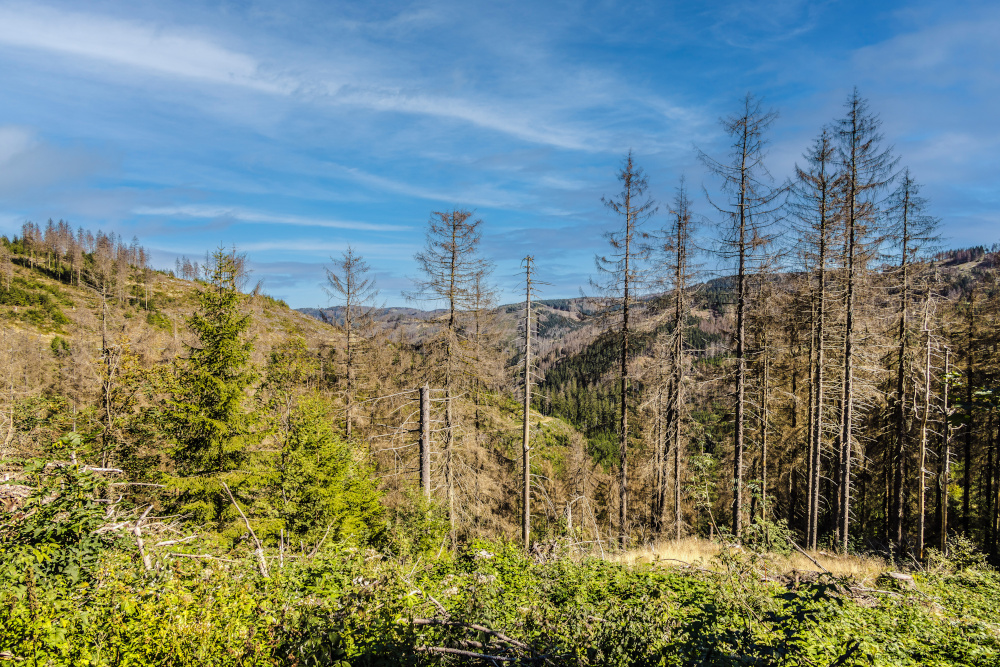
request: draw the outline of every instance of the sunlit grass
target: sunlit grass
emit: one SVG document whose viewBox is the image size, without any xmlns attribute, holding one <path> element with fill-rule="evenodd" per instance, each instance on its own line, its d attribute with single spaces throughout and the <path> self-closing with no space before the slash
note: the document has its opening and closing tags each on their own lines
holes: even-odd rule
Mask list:
<svg viewBox="0 0 1000 667">
<path fill-rule="evenodd" d="M 720 543 L 697 537 L 690 537 L 679 540 L 667 540 L 657 544 L 616 554 L 609 554 L 608 559 L 632 565 L 654 563 L 667 567 L 682 567 L 691 566 L 711 570 L 720 570 L 719 564 L 713 560 L 720 552 L 723 547 Z M 795 571 L 806 572 L 821 572 L 825 570 L 838 577 L 848 577 L 862 583 L 871 583 L 882 573 L 893 568 L 884 560 L 876 556 L 852 555 L 841 556 L 823 551 L 809 552 L 815 563 L 801 553 L 795 552 L 788 556 L 770 554 L 768 560 L 774 570 L 784 573 Z"/>
</svg>

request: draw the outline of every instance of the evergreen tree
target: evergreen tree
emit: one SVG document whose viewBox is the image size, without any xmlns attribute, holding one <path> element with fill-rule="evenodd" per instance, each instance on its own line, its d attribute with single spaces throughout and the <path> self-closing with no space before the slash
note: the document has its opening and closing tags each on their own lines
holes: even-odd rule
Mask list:
<svg viewBox="0 0 1000 667">
<path fill-rule="evenodd" d="M 381 497 L 366 458 L 354 450 L 333 429 L 333 416 L 328 402 L 315 398 L 305 398 L 296 405 L 290 415 L 288 434 L 282 445 L 280 470 L 274 484 L 281 521 L 287 535 L 305 538 L 314 543 L 326 536 L 333 541 L 356 540 L 363 543 L 378 544 L 386 538 L 385 510 L 380 501 Z"/>
<path fill-rule="evenodd" d="M 241 258 L 234 251 L 228 252 L 220 248 L 211 255 L 209 286 L 199 294 L 200 309 L 187 322 L 198 339 L 179 371 L 173 400 L 169 412 L 170 429 L 177 446 L 173 452 L 184 511 L 193 513 L 200 520 L 215 520 L 220 530 L 224 527 L 226 500 L 219 483 L 224 481 L 234 489 L 247 480 L 243 465 L 263 435 L 256 413 L 249 406 L 249 390 L 257 383 L 258 375 L 251 362 L 253 344 L 247 334 L 253 317 L 245 308 L 248 298 L 238 290 L 243 274 Z"/>
</svg>

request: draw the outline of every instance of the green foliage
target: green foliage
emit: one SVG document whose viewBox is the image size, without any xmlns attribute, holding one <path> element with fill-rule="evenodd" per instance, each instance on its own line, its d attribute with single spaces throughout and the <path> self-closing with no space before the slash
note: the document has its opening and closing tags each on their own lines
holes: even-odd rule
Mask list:
<svg viewBox="0 0 1000 667">
<path fill-rule="evenodd" d="M 757 516 L 744 527 L 740 542 L 743 547 L 757 552 L 778 554 L 786 556 L 792 554 L 793 532 L 788 528 L 786 520 L 782 519 L 775 522 Z"/>
<path fill-rule="evenodd" d="M 282 450 L 275 500 L 280 500 L 280 514 L 284 528 L 292 535 L 315 541 L 325 536 L 336 541 L 350 540 L 362 543 L 381 544 L 386 538 L 385 512 L 380 502 L 380 495 L 372 479 L 370 467 L 361 455 L 333 431 L 331 410 L 326 402 L 318 399 L 306 399 L 292 411 L 288 438 Z"/>
<path fill-rule="evenodd" d="M 146 320 L 147 324 L 158 329 L 166 331 L 170 331 L 172 327 L 172 322 L 169 317 L 160 312 L 152 310 L 147 313 Z"/>
<path fill-rule="evenodd" d="M 260 294 L 259 297 L 267 306 L 284 310 L 289 309 L 288 303 L 281 299 L 264 294 Z"/>
<path fill-rule="evenodd" d="M 87 585 L 73 585 L 33 570 L 0 569 L 0 651 L 43 665 L 401 665 L 454 664 L 455 659 L 417 647 L 457 648 L 505 658 L 519 664 L 582 665 L 841 666 L 996 665 L 1000 657 L 995 612 L 1000 604 L 1000 576 L 989 570 L 967 570 L 959 574 L 918 576 L 917 591 L 853 594 L 847 583 L 825 576 L 812 583 L 784 586 L 745 575 L 753 565 L 749 555 L 737 555 L 720 572 L 684 571 L 656 566 L 631 567 L 598 559 L 534 561 L 513 543 L 473 541 L 453 556 L 405 561 L 333 541 L 313 559 L 286 559 L 284 568 L 274 567 L 270 580 L 257 576 L 249 564 L 178 559 L 162 561 L 158 572 L 144 573 L 133 559 L 108 551 Z"/>
<path fill-rule="evenodd" d="M 243 476 L 236 474 L 249 459 L 251 450 L 264 436 L 256 413 L 250 408 L 248 392 L 257 381 L 258 375 L 251 361 L 253 345 L 247 336 L 252 316 L 244 310 L 247 297 L 238 291 L 241 267 L 236 255 L 217 250 L 213 255 L 211 282 L 199 295 L 200 308 L 188 321 L 199 343 L 190 348 L 189 358 L 179 371 L 174 397 L 168 409 L 168 427 L 176 443 L 173 454 L 180 476 L 172 481 L 182 490 L 181 511 L 192 513 L 199 520 L 215 520 L 221 529 L 225 521 L 223 515 L 229 500 L 222 497 L 220 481 L 239 482 Z"/>
<path fill-rule="evenodd" d="M 59 395 L 46 393 L 41 395 L 18 397 L 12 402 L 10 415 L 15 431 L 28 435 L 38 443 L 53 443 L 63 434 L 72 429 L 73 415 L 66 397 Z M 48 454 L 51 446 L 41 448 Z"/>
<path fill-rule="evenodd" d="M 56 358 L 61 358 L 69 355 L 71 347 L 68 341 L 60 336 L 53 336 L 50 346 L 53 354 Z"/>
<path fill-rule="evenodd" d="M 947 542 L 947 554 L 942 554 L 939 550 L 932 548 L 927 549 L 927 559 L 928 569 L 935 572 L 957 573 L 975 569 L 980 570 L 986 568 L 987 555 L 981 552 L 973 540 L 961 534 L 950 535 Z"/>
<path fill-rule="evenodd" d="M 12 308 L 6 312 L 8 317 L 32 324 L 44 330 L 57 330 L 70 322 L 60 308 L 59 304 L 70 305 L 74 303 L 56 287 L 36 281 L 30 281 L 17 275 L 12 281 L 9 289 L 0 288 L 0 306 L 8 306 Z"/>
<path fill-rule="evenodd" d="M 428 500 L 415 488 L 407 488 L 404 502 L 396 504 L 390 536 L 389 549 L 404 558 L 418 559 L 431 557 L 440 552 L 450 531 L 450 526 L 445 509 L 439 504 Z"/>
<path fill-rule="evenodd" d="M 260 514 L 269 514 L 278 520 L 270 523 L 266 531 L 275 534 L 283 528 L 289 536 L 312 543 L 327 539 L 365 544 L 383 543 L 387 536 L 384 510 L 366 456 L 333 431 L 338 412 L 331 402 L 321 396 L 305 392 L 303 388 L 318 371 L 318 363 L 301 338 L 292 338 L 278 345 L 270 352 L 264 380 L 258 393 L 258 399 L 269 422 L 269 430 L 279 450 L 273 460 L 262 461 L 259 465 L 275 471 L 269 484 L 268 508 L 260 508 Z"/>
<path fill-rule="evenodd" d="M 37 461 L 24 468 L 36 485 L 20 511 L 0 514 L 0 552 L 5 578 L 16 578 L 28 568 L 33 572 L 32 577 L 64 578 L 72 585 L 89 578 L 96 564 L 101 550 L 110 541 L 93 532 L 104 522 L 104 507 L 95 499 L 104 483 L 76 465 Z M 76 433 L 63 437 L 62 446 L 79 447 L 81 443 Z"/>
</svg>

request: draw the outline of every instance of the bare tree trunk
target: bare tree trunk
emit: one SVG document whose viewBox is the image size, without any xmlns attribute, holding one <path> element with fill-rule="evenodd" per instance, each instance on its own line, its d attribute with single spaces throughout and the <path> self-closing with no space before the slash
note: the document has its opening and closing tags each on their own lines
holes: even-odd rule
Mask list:
<svg viewBox="0 0 1000 667">
<path fill-rule="evenodd" d="M 525 550 L 529 547 L 530 537 L 530 414 L 531 388 L 531 297 L 532 281 L 531 277 L 533 258 L 529 256 L 525 258 L 526 276 L 525 322 L 524 373 L 523 420 L 522 445 L 522 466 L 523 470 L 522 489 L 522 538 Z"/>
<path fill-rule="evenodd" d="M 768 436 L 768 409 L 770 372 L 770 361 L 765 347 L 764 353 L 761 416 L 761 515 L 763 521 L 767 521 L 767 490 Z"/>
<path fill-rule="evenodd" d="M 674 424 L 675 434 L 674 457 L 674 509 L 675 539 L 680 540 L 682 531 L 681 490 L 681 456 L 680 452 L 681 434 L 681 424 L 679 418 Z"/>
<path fill-rule="evenodd" d="M 824 297 L 821 290 L 818 314 L 816 360 L 813 385 L 814 389 L 812 440 L 811 451 L 812 458 L 810 468 L 811 478 L 809 487 L 810 491 L 809 509 L 810 513 L 810 548 L 815 551 L 818 547 L 820 486 L 821 478 L 824 389 L 824 321 L 823 317 Z M 820 289 L 823 290 L 825 277 L 821 270 L 821 280 Z"/>
<path fill-rule="evenodd" d="M 816 396 L 817 391 L 814 380 L 816 365 L 816 314 L 815 297 L 811 297 L 810 334 L 808 352 L 808 410 L 807 451 L 806 472 L 807 476 L 806 531 L 806 544 L 807 548 L 813 549 L 814 533 L 816 529 L 813 508 L 814 484 L 814 434 L 818 426 L 815 416 Z M 789 520 L 791 525 L 791 514 Z"/>
<path fill-rule="evenodd" d="M 420 402 L 420 480 L 422 492 L 426 500 L 430 500 L 431 493 L 430 470 L 430 390 L 427 384 L 419 388 Z"/>
<path fill-rule="evenodd" d="M 982 494 L 985 499 L 985 506 L 982 519 L 983 539 L 983 550 L 989 552 L 992 541 L 993 491 L 994 453 L 995 440 L 994 417 L 994 412 L 992 408 L 988 412 L 987 425 L 988 432 L 987 453 L 987 461 L 982 473 L 983 479 Z"/>
<path fill-rule="evenodd" d="M 918 489 L 919 493 L 918 506 L 919 517 L 918 522 L 918 549 L 919 559 L 923 561 L 926 538 L 926 472 L 928 425 L 930 408 L 931 362 L 931 341 L 929 325 L 929 313 L 925 311 L 925 319 L 924 326 L 926 337 L 924 377 L 924 390 L 921 423 L 919 453 Z"/>
<path fill-rule="evenodd" d="M 656 394 L 654 410 L 654 487 L 651 496 L 651 514 L 654 530 L 659 534 L 663 531 L 666 497 L 667 471 L 668 452 L 666 442 L 667 436 L 665 430 L 663 414 L 664 407 L 663 403 L 664 381 L 661 373 L 657 380 Z"/>
<path fill-rule="evenodd" d="M 745 345 L 745 314 L 747 299 L 746 270 L 746 220 L 745 205 L 741 203 L 739 214 L 739 249 L 737 285 L 736 359 L 737 363 L 736 392 L 736 401 L 734 419 L 734 458 L 732 520 L 732 529 L 734 536 L 738 539 L 743 527 L 742 515 L 743 493 L 744 421 L 746 370 Z M 743 194 L 746 187 L 744 183 Z"/>
<path fill-rule="evenodd" d="M 989 516 L 992 527 L 992 537 L 989 547 L 989 554 L 995 558 L 998 554 L 998 546 L 1000 546 L 1000 437 L 994 433 L 994 461 L 993 476 L 994 484 L 992 494 L 992 512 Z"/>
<path fill-rule="evenodd" d="M 951 427 L 949 421 L 950 416 L 949 397 L 949 382 L 948 377 L 951 371 L 950 362 L 950 350 L 946 349 L 945 376 L 943 391 L 943 451 L 941 457 L 942 470 L 939 485 L 941 491 L 939 537 L 939 548 L 943 555 L 947 553 L 948 511 L 950 476 L 950 463 L 951 453 L 950 449 Z"/>
<path fill-rule="evenodd" d="M 898 342 L 895 396 L 895 450 L 893 458 L 893 484 L 892 503 L 889 514 L 890 523 L 888 532 L 891 541 L 896 544 L 899 557 L 903 552 L 903 524 L 905 488 L 903 470 L 907 438 L 905 405 L 907 337 L 909 287 L 908 244 L 909 238 L 907 220 L 907 208 L 904 204 L 901 264 L 902 278 L 898 331 Z"/>
<path fill-rule="evenodd" d="M 673 384 L 674 394 L 672 401 L 672 409 L 674 473 L 674 512 L 675 538 L 680 540 L 682 527 L 681 503 L 681 481 L 680 462 L 682 443 L 682 428 L 681 411 L 684 399 L 683 389 L 684 373 L 684 328 L 686 312 L 684 300 L 684 284 L 682 267 L 686 253 L 686 248 L 678 262 L 677 281 L 675 300 L 675 334 L 673 354 L 674 372 Z"/>
<path fill-rule="evenodd" d="M 847 291 L 845 301 L 845 315 L 846 319 L 843 360 L 844 372 L 841 409 L 840 458 L 840 512 L 838 528 L 841 553 L 847 553 L 849 542 L 850 497 L 853 418 L 853 378 L 855 279 L 854 271 L 855 229 L 853 225 L 849 229 L 849 247 L 847 277 Z"/>
<path fill-rule="evenodd" d="M 454 424 L 452 408 L 452 397 L 450 387 L 446 392 L 446 425 L 445 474 L 447 489 L 449 523 L 451 540 L 453 548 L 457 543 L 457 536 L 455 506 L 454 463 Z"/>
<path fill-rule="evenodd" d="M 973 375 L 975 354 L 974 347 L 976 335 L 975 322 L 975 292 L 974 287 L 970 293 L 969 301 L 968 326 L 966 354 L 966 371 L 965 375 L 967 416 L 967 420 L 964 425 L 963 440 L 963 460 L 964 466 L 963 477 L 962 530 L 968 536 L 971 532 L 971 516 L 970 505 L 972 490 L 972 446 L 974 423 L 973 394 Z"/>
<path fill-rule="evenodd" d="M 352 333 L 352 328 L 349 316 L 345 321 L 346 326 L 347 340 L 346 354 L 347 358 L 347 390 L 345 410 L 345 436 L 350 440 L 352 433 L 352 403 L 354 366 L 353 362 Z M 349 305 L 348 312 L 351 309 Z"/>
<path fill-rule="evenodd" d="M 620 456 L 619 479 L 619 537 L 620 547 L 624 549 L 628 542 L 629 533 L 627 509 L 628 493 L 627 482 L 628 474 L 628 364 L 629 328 L 628 280 L 626 277 L 625 290 L 625 301 L 623 311 L 623 321 L 620 363 L 620 390 L 619 394 L 620 406 L 620 431 L 619 438 Z M 626 275 L 628 271 L 628 262 L 626 258 Z"/>
</svg>

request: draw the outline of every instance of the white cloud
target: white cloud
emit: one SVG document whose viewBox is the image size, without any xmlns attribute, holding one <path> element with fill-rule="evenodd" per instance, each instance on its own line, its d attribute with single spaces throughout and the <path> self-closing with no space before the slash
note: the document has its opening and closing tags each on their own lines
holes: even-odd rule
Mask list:
<svg viewBox="0 0 1000 667">
<path fill-rule="evenodd" d="M 440 89 L 441 81 L 425 77 L 397 82 L 400 53 L 391 48 L 351 49 L 349 44 L 341 45 L 341 52 L 313 54 L 303 48 L 285 45 L 280 55 L 273 58 L 228 47 L 211 31 L 194 27 L 169 26 L 102 15 L 59 10 L 49 7 L 15 3 L 0 6 L 0 45 L 65 55 L 117 66 L 106 74 L 116 74 L 124 67 L 195 82 L 231 85 L 270 95 L 315 103 L 350 106 L 461 122 L 537 144 L 572 150 L 595 152 L 618 150 L 609 134 L 596 125 L 567 117 L 588 108 L 593 110 L 611 100 L 621 101 L 621 94 L 612 94 L 614 78 L 595 72 L 556 70 L 539 65 L 521 95 L 501 97 L 471 93 L 427 92 Z"/>
<path fill-rule="evenodd" d="M 241 243 L 239 249 L 251 252 L 280 252 L 287 251 L 299 253 L 319 253 L 323 254 L 338 253 L 346 250 L 349 245 L 357 252 L 367 257 L 375 257 L 383 259 L 411 259 L 418 246 L 414 244 L 394 244 L 390 243 L 368 244 L 360 244 L 355 241 L 328 241 L 313 239 L 302 239 L 300 240 L 278 240 Z"/>
<path fill-rule="evenodd" d="M 202 36 L 175 30 L 167 30 L 150 25 L 101 16 L 57 11 L 43 7 L 14 4 L 0 7 L 0 44 L 55 52 L 139 68 L 167 75 L 247 87 L 270 93 L 287 92 L 288 83 L 263 77 L 258 61 L 251 56 L 228 49 Z"/>
<path fill-rule="evenodd" d="M 31 129 L 20 126 L 0 126 L 0 195 L 11 198 L 22 198 L 32 195 L 36 190 L 55 184 L 79 181 L 101 169 L 105 161 L 82 150 L 60 148 L 41 141 Z"/>
<path fill-rule="evenodd" d="M 511 109 L 509 104 L 487 103 L 475 103 L 459 98 L 444 96 L 435 97 L 389 90 L 366 89 L 341 91 L 334 99 L 338 101 L 378 110 L 443 117 L 463 121 L 477 126 L 513 136 L 529 142 L 574 150 L 600 150 L 605 148 L 604 143 L 585 131 L 564 126 L 553 125 Z"/>
<path fill-rule="evenodd" d="M 903 76 L 918 78 L 921 82 L 952 87 L 959 82 L 969 82 L 994 90 L 1000 81 L 996 74 L 996 59 L 1000 52 L 997 35 L 1000 30 L 1000 13 L 991 10 L 973 19 L 964 19 L 934 24 L 920 29 L 900 34 L 885 41 L 857 50 L 854 55 L 855 64 L 862 69 L 869 69 L 887 81 Z"/>
<path fill-rule="evenodd" d="M 330 163 L 328 166 L 353 181 L 375 189 L 438 202 L 447 205 L 457 203 L 494 208 L 515 207 L 523 203 L 512 193 L 488 186 L 450 192 L 423 187 L 375 175 L 356 168 Z"/>
<path fill-rule="evenodd" d="M 241 242 L 236 245 L 240 252 L 255 253 L 251 258 L 254 264 L 266 265 L 268 261 L 262 258 L 287 253 L 295 253 L 296 257 L 305 256 L 334 256 L 346 250 L 349 246 L 368 259 L 402 262 L 410 260 L 418 248 L 418 244 L 384 243 L 360 243 L 355 240 L 336 239 L 332 240 L 313 239 L 288 239 Z M 204 250 L 161 244 L 154 244 L 153 251 L 160 253 L 166 258 L 173 258 L 185 254 L 196 256 Z"/>
<path fill-rule="evenodd" d="M 204 205 L 182 205 L 180 206 L 153 207 L 145 206 L 134 209 L 133 214 L 145 216 L 181 217 L 201 219 L 230 219 L 236 222 L 251 224 L 276 224 L 362 231 L 388 232 L 395 231 L 406 231 L 410 227 L 399 225 L 390 225 L 352 221 L 347 221 L 324 218 L 313 218 L 293 215 L 277 214 L 235 207 Z"/>
<path fill-rule="evenodd" d="M 28 151 L 35 143 L 34 138 L 31 132 L 25 128 L 14 126 L 4 126 L 0 128 L 0 165 L 7 164 L 16 157 Z"/>
</svg>

